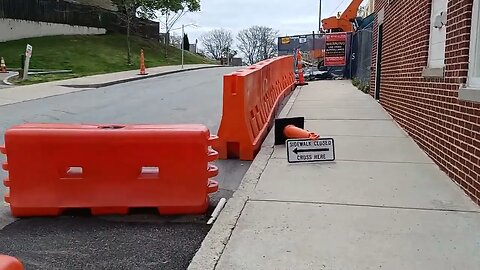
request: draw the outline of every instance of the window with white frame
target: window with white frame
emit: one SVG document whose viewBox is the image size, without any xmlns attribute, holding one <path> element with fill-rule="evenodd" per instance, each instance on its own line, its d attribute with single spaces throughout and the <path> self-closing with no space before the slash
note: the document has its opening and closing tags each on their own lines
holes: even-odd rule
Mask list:
<svg viewBox="0 0 480 270">
<path fill-rule="evenodd" d="M 448 0 L 432 0 L 431 14 L 430 29 L 429 52 L 428 57 L 428 69 L 443 69 L 445 65 L 445 54 L 446 32 L 447 14 Z"/>
<path fill-rule="evenodd" d="M 472 20 L 471 29 L 470 43 L 469 56 L 469 66 L 468 73 L 467 84 L 459 89 L 459 99 L 467 101 L 480 102 L 480 0 L 473 0 Z"/>
<path fill-rule="evenodd" d="M 480 87 L 480 30 L 480 0 L 474 0 L 474 3 L 472 13 L 472 22 L 470 42 L 469 68 L 468 73 L 468 79 L 467 83 L 469 87 L 473 87 L 478 88 Z"/>
</svg>

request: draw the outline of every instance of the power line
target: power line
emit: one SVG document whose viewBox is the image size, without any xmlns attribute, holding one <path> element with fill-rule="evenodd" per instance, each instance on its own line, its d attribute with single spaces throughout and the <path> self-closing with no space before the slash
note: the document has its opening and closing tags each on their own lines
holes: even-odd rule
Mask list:
<svg viewBox="0 0 480 270">
<path fill-rule="evenodd" d="M 338 9 L 346 0 L 343 0 L 334 10 L 331 15 L 334 15 L 335 13 Z"/>
</svg>

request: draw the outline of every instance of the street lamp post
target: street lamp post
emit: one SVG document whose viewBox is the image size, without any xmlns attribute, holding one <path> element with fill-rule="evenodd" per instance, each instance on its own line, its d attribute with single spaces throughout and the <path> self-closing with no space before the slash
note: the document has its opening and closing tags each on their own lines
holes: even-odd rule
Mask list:
<svg viewBox="0 0 480 270">
<path fill-rule="evenodd" d="M 184 34 L 185 36 L 184 28 L 189 26 L 198 27 L 197 25 L 192 23 L 193 24 L 188 24 L 186 25 L 182 24 L 181 30 L 182 28 L 181 45 L 181 67 L 183 70 L 184 66 Z M 174 29 L 170 29 L 173 30 L 178 30 L 178 28 Z"/>
<path fill-rule="evenodd" d="M 319 33 L 320 33 L 322 26 L 322 21 L 321 23 L 322 19 L 322 0 L 319 0 L 319 24 L 318 29 Z"/>
</svg>

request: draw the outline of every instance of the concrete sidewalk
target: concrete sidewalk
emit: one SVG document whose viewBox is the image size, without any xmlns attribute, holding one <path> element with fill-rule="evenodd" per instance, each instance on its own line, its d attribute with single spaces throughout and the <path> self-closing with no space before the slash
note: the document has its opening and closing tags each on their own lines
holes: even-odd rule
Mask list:
<svg viewBox="0 0 480 270">
<path fill-rule="evenodd" d="M 33 85 L 10 87 L 3 89 L 0 88 L 0 106 L 12 104 L 30 100 L 65 94 L 74 92 L 83 91 L 94 88 L 98 88 L 131 81 L 156 77 L 169 74 L 206 68 L 219 67 L 218 65 L 198 64 L 192 65 L 184 65 L 184 69 L 179 66 L 167 66 L 151 68 L 147 69 L 148 75 L 138 75 L 138 70 L 127 71 L 105 74 L 84 77 L 66 80 L 43 83 Z"/>
<path fill-rule="evenodd" d="M 285 146 L 273 147 L 271 134 L 244 179 L 241 187 L 230 200 L 194 258 L 189 269 L 335 269 L 341 270 L 368 269 L 433 269 L 480 269 L 480 210 L 432 161 L 371 97 L 355 89 L 349 81 L 321 81 L 298 89 L 281 114 L 290 116 L 305 116 L 307 129 L 318 132 L 323 137 L 334 137 L 337 160 L 331 163 L 307 164 L 287 164 Z"/>
</svg>

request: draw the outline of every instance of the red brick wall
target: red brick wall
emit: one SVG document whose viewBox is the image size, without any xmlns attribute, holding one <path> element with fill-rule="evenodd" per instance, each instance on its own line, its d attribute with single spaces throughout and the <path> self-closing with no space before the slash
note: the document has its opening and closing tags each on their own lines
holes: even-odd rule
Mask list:
<svg viewBox="0 0 480 270">
<path fill-rule="evenodd" d="M 429 40 L 431 0 L 396 0 L 389 4 L 384 0 L 375 0 L 375 12 L 385 9 L 380 95 L 380 102 L 394 118 L 426 152 L 454 181 L 458 183 L 475 202 L 480 204 L 480 104 L 458 100 L 459 86 L 467 81 L 470 30 L 473 0 L 448 0 L 448 14 L 445 62 L 445 78 L 422 78 L 422 69 L 427 66 Z M 375 76 L 377 37 L 377 22 L 375 22 L 373 44 L 371 94 L 375 93 Z"/>
</svg>

